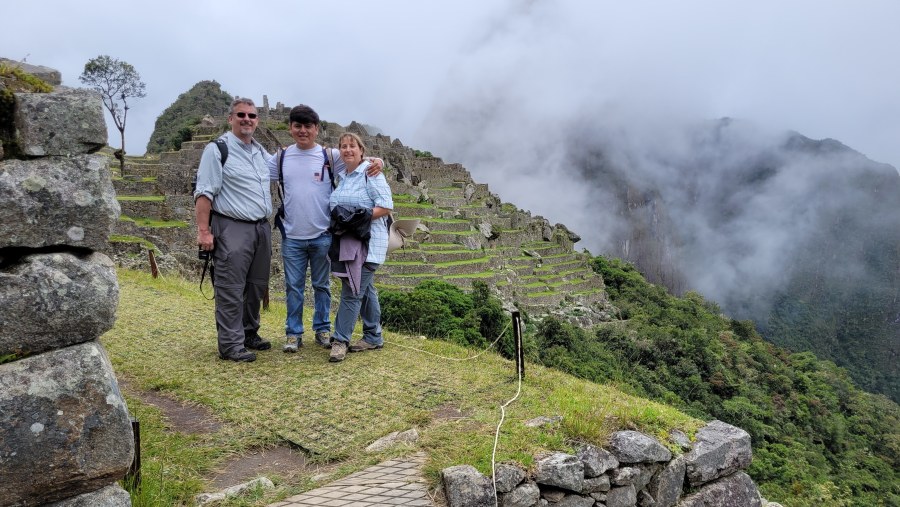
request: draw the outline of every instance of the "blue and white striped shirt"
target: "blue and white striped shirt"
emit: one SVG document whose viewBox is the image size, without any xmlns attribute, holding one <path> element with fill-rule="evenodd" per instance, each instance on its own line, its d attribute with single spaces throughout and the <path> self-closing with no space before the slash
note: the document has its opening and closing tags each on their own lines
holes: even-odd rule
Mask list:
<svg viewBox="0 0 900 507">
<path fill-rule="evenodd" d="M 334 209 L 338 204 L 351 208 L 362 208 L 371 209 L 378 207 L 393 210 L 393 203 L 391 190 L 383 174 L 373 177 L 367 177 L 365 173 L 370 163 L 364 160 L 353 172 L 342 176 L 337 188 L 332 192 L 330 199 L 330 209 Z M 387 216 L 373 219 L 370 230 L 371 234 L 366 262 L 381 264 L 385 263 L 388 244 Z"/>
</svg>

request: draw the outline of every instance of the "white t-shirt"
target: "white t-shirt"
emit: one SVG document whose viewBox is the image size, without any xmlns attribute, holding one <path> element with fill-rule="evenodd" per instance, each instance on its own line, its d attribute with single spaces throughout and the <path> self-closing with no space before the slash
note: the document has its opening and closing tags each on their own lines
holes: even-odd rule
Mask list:
<svg viewBox="0 0 900 507">
<path fill-rule="evenodd" d="M 282 169 L 284 185 L 285 216 L 284 223 L 286 236 L 291 239 L 309 240 L 321 236 L 328 228 L 330 221 L 329 201 L 332 191 L 331 180 L 324 166 L 323 148 L 319 144 L 308 150 L 301 150 L 294 143 L 285 150 Z M 346 168 L 337 149 L 331 149 L 334 165 L 332 169 L 336 181 Z M 276 153 L 268 162 L 271 181 L 279 181 L 278 163 L 280 153 Z"/>
</svg>

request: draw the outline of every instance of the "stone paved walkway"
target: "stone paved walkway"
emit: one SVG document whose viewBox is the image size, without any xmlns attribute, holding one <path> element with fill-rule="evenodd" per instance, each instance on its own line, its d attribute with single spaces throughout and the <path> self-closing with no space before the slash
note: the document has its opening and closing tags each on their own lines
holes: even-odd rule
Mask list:
<svg viewBox="0 0 900 507">
<path fill-rule="evenodd" d="M 268 507 L 335 507 L 424 506 L 431 507 L 435 505 L 427 493 L 427 485 L 421 475 L 421 467 L 425 460 L 424 452 L 403 460 L 389 460 L 348 476 L 340 480 L 271 505 Z"/>
</svg>

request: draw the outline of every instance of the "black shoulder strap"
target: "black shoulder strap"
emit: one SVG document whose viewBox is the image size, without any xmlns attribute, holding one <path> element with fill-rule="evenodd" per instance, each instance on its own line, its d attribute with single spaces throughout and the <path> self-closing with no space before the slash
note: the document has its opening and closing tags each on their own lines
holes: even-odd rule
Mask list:
<svg viewBox="0 0 900 507">
<path fill-rule="evenodd" d="M 210 142 L 215 143 L 218 148 L 220 152 L 221 158 L 221 163 L 223 167 L 228 157 L 228 150 L 227 141 L 222 138 L 218 138 L 210 141 Z"/>
<path fill-rule="evenodd" d="M 281 191 L 281 198 L 283 203 L 284 195 L 284 187 L 283 168 L 283 164 L 285 156 L 286 148 L 280 148 L 278 155 L 278 160 L 277 164 L 279 177 L 279 183 Z"/>
<path fill-rule="evenodd" d="M 333 190 L 336 186 L 333 171 L 334 163 L 332 150 L 324 146 L 322 147 L 323 153 L 324 162 L 322 172 L 324 173 L 327 169 L 331 184 Z"/>
</svg>

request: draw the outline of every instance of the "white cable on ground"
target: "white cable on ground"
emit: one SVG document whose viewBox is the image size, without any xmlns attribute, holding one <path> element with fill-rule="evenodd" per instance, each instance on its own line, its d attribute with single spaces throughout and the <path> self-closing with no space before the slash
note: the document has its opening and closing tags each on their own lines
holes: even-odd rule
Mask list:
<svg viewBox="0 0 900 507">
<path fill-rule="evenodd" d="M 496 339 L 483 350 L 476 355 L 466 358 L 453 358 L 439 355 L 420 349 L 385 340 L 383 342 L 403 348 L 413 350 L 436 357 L 453 361 L 465 361 L 477 358 L 495 345 L 505 333 L 509 326 L 509 321 Z"/>
<path fill-rule="evenodd" d="M 496 486 L 496 473 L 495 469 L 496 463 L 496 453 L 499 441 L 499 435 L 500 429 L 505 419 L 505 408 L 520 396 L 522 385 L 522 368 L 517 364 L 518 385 L 516 395 L 501 406 L 500 405 L 501 417 L 496 429 L 491 461 L 492 467 L 493 493 L 494 493 L 495 507 L 499 507 Z M 465 361 L 477 358 L 495 345 L 506 332 L 511 322 L 507 322 L 507 324 L 495 340 L 486 348 L 474 356 L 462 359 L 443 356 L 420 349 L 403 345 L 385 340 L 385 343 L 390 343 L 393 345 L 413 350 L 437 357 L 453 361 Z"/>
<path fill-rule="evenodd" d="M 500 406 L 501 414 L 501 419 L 497 426 L 496 430 L 491 462 L 492 462 L 492 472 L 493 488 L 495 503 L 495 507 L 498 507 L 498 497 L 496 487 L 496 476 L 495 463 L 496 455 L 499 439 L 499 432 L 505 418 L 505 408 L 520 396 L 522 385 L 522 369 L 517 364 L 518 382 L 518 387 L 515 396 L 509 400 L 504 404 Z"/>
</svg>

